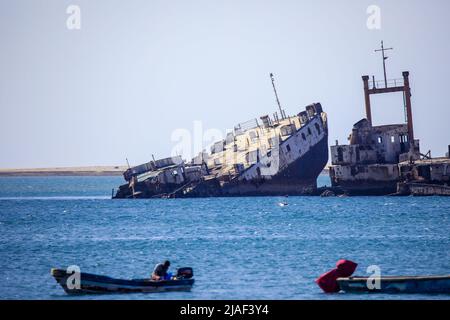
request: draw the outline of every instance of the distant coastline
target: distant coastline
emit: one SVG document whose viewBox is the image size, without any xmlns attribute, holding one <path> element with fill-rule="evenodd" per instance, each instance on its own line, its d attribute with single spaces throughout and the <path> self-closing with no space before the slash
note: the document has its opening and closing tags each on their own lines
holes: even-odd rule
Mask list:
<svg viewBox="0 0 450 320">
<path fill-rule="evenodd" d="M 66 167 L 44 168 L 34 168 L 12 169 L 0 169 L 0 177 L 11 176 L 118 176 L 122 175 L 126 168 L 125 166 L 88 166 L 84 167 Z"/>
</svg>

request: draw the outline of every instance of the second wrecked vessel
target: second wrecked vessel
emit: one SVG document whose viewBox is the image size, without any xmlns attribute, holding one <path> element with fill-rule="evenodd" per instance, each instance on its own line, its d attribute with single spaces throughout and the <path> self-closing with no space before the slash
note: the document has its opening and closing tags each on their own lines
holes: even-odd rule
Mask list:
<svg viewBox="0 0 450 320">
<path fill-rule="evenodd" d="M 126 170 L 124 176 L 127 183 L 120 186 L 114 198 L 160 198 L 226 196 L 253 196 L 300 195 L 314 193 L 317 187 L 316 180 L 328 161 L 328 136 L 327 117 L 320 103 L 307 106 L 305 110 L 294 116 L 287 116 L 280 107 L 280 116 L 276 112 L 273 118 L 266 115 L 237 125 L 226 138 L 213 144 L 210 153 L 202 152 L 188 163 L 178 156 L 149 162 Z"/>
<path fill-rule="evenodd" d="M 354 124 L 349 140 L 350 144 L 331 146 L 331 155 L 332 165 L 330 169 L 330 178 L 334 187 L 341 187 L 348 195 L 383 195 L 395 193 L 399 179 L 399 162 L 416 160 L 420 159 L 419 141 L 414 138 L 412 117 L 411 92 L 409 81 L 409 71 L 404 71 L 402 79 L 397 79 L 390 82 L 382 83 L 374 81 L 369 81 L 369 76 L 363 76 L 365 100 L 366 117 Z M 397 92 L 403 93 L 405 105 L 406 123 L 402 124 L 392 124 L 376 126 L 372 124 L 371 104 L 370 95 L 392 93 Z"/>
</svg>

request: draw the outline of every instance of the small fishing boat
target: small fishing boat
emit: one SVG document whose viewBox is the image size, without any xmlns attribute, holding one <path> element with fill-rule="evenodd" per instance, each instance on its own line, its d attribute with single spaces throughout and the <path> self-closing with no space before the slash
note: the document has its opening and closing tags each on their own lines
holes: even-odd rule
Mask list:
<svg viewBox="0 0 450 320">
<path fill-rule="evenodd" d="M 352 276 L 356 269 L 358 264 L 349 260 L 342 259 L 338 261 L 335 268 L 321 275 L 316 281 L 320 288 L 326 293 L 337 293 L 341 291 L 348 293 L 362 293 L 366 292 L 377 293 L 409 293 L 432 294 L 450 294 L 450 275 L 442 276 L 396 276 L 364 277 Z"/>
<path fill-rule="evenodd" d="M 384 276 L 379 278 L 379 287 L 367 284 L 375 284 L 374 278 L 360 277 L 337 278 L 337 282 L 341 290 L 345 292 L 352 293 L 370 292 L 375 293 L 409 293 L 414 294 L 418 293 L 423 294 L 450 294 L 450 275 L 445 276 Z"/>
<path fill-rule="evenodd" d="M 79 273 L 79 280 L 78 284 L 73 280 L 75 273 L 69 273 L 65 270 L 61 269 L 51 269 L 51 274 L 64 290 L 68 294 L 89 294 L 112 293 L 148 293 L 172 291 L 190 291 L 194 283 L 192 267 L 178 268 L 176 276 L 169 280 L 161 280 L 157 281 L 148 279 L 133 279 L 129 280 L 121 279 L 116 279 L 105 276 L 86 273 Z"/>
</svg>

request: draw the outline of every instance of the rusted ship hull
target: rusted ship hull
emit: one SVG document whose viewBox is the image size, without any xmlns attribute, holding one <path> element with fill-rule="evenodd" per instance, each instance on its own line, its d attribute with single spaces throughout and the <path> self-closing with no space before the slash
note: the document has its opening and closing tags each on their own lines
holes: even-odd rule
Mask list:
<svg viewBox="0 0 450 320">
<path fill-rule="evenodd" d="M 397 186 L 397 192 L 393 196 L 409 196 L 409 195 L 422 197 L 429 196 L 445 196 L 450 197 L 450 187 L 445 185 L 434 184 L 420 183 L 399 183 Z"/>
<path fill-rule="evenodd" d="M 284 170 L 270 179 L 266 180 L 246 182 L 240 182 L 227 186 L 222 192 L 224 196 L 271 196 L 294 195 L 308 195 L 314 193 L 317 187 L 317 178 L 325 166 L 328 160 L 328 141 L 327 136 L 325 136 L 319 143 L 312 147 L 308 153 L 296 160 Z"/>
<path fill-rule="evenodd" d="M 346 181 L 344 180 L 336 182 L 333 182 L 333 176 L 330 172 L 333 187 L 338 187 L 343 190 L 346 195 L 353 196 L 383 196 L 392 194 L 397 191 L 397 180 L 387 181 L 380 181 L 369 179 L 361 181 Z"/>
</svg>

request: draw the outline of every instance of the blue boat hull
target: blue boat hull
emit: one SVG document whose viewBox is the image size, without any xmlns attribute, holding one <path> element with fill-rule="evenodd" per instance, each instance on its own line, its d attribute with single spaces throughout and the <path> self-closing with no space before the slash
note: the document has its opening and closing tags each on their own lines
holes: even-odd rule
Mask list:
<svg viewBox="0 0 450 320">
<path fill-rule="evenodd" d="M 194 279 L 191 278 L 187 279 L 183 278 L 179 279 L 171 280 L 154 281 L 149 279 L 133 279 L 129 280 L 121 279 L 115 279 L 110 277 L 86 273 L 80 273 L 80 277 L 79 286 L 71 285 L 72 281 L 69 279 L 72 275 L 61 269 L 52 269 L 51 274 L 67 294 L 91 294 L 114 293 L 151 293 L 173 291 L 190 291 L 194 283 Z"/>
</svg>

